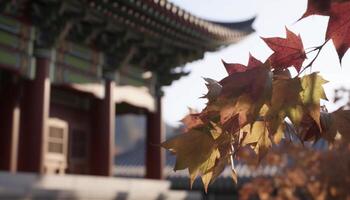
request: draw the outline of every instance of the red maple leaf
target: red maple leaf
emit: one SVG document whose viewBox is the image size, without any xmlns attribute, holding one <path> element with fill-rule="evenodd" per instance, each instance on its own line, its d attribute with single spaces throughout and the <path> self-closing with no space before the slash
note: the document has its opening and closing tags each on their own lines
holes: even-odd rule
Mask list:
<svg viewBox="0 0 350 200">
<path fill-rule="evenodd" d="M 326 34 L 326 40 L 331 39 L 332 39 L 339 56 L 340 61 L 341 59 L 347 50 L 350 46 L 350 36 L 349 38 L 350 30 L 350 2 L 339 3 L 335 2 L 336 3 L 332 3 L 330 11 L 330 17 Z"/>
<path fill-rule="evenodd" d="M 223 64 L 224 64 L 225 68 L 229 75 L 233 74 L 234 73 L 240 72 L 244 72 L 250 69 L 263 65 L 263 63 L 259 60 L 254 57 L 249 53 L 249 56 L 248 65 L 246 66 L 242 64 L 236 63 L 227 63 L 222 60 Z"/>
<path fill-rule="evenodd" d="M 308 0 L 307 9 L 306 11 L 300 19 L 304 18 L 311 15 L 328 15 L 331 4 L 331 1 L 329 0 Z"/>
<path fill-rule="evenodd" d="M 286 28 L 286 38 L 275 37 L 271 38 L 262 38 L 266 43 L 274 52 L 269 58 L 269 62 L 270 61 L 273 68 L 278 69 L 284 69 L 289 67 L 293 65 L 298 72 L 300 71 L 302 64 L 306 57 L 302 42 L 300 35 L 298 35 L 298 36 Z"/>
<path fill-rule="evenodd" d="M 258 98 L 263 94 L 267 86 L 267 82 L 270 82 L 270 68 L 261 64 L 260 66 L 255 67 L 244 72 L 239 72 L 231 74 L 218 82 L 222 87 L 221 92 L 218 98 L 235 98 L 245 93 L 249 93 L 253 99 Z"/>
</svg>

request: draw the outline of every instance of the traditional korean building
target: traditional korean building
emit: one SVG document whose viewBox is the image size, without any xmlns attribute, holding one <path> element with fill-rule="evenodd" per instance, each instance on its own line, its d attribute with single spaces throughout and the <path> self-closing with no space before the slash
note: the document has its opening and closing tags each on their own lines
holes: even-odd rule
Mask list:
<svg viewBox="0 0 350 200">
<path fill-rule="evenodd" d="M 189 62 L 202 58 L 205 52 L 214 51 L 222 47 L 236 42 L 252 32 L 251 26 L 252 20 L 236 23 L 216 23 L 199 18 L 165 0 L 5 0 L 0 2 L 0 170 L 15 172 L 30 172 L 42 174 L 78 174 L 112 176 L 113 165 L 115 126 L 115 116 L 121 113 L 137 113 L 147 116 L 146 152 L 145 161 L 147 178 L 161 179 L 164 162 L 164 153 L 158 145 L 163 139 L 161 108 L 162 86 L 168 85 L 187 73 L 178 68 Z"/>
</svg>

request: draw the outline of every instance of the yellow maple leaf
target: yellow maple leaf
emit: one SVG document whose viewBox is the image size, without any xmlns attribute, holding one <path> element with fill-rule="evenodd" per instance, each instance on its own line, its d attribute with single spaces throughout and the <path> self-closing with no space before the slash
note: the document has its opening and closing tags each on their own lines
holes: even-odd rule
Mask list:
<svg viewBox="0 0 350 200">
<path fill-rule="evenodd" d="M 177 136 L 162 143 L 161 146 L 173 152 L 176 156 L 176 162 L 174 170 L 179 170 L 188 168 L 195 169 L 208 160 L 214 150 L 216 146 L 215 141 L 209 133 L 203 132 L 193 129 L 185 133 Z"/>
<path fill-rule="evenodd" d="M 322 129 L 320 122 L 320 99 L 328 100 L 327 99 L 327 98 L 322 85 L 328 82 L 324 79 L 316 72 L 302 77 L 301 80 L 301 84 L 303 89 L 300 93 L 301 98 L 304 106 L 308 112 L 309 114 L 314 120 L 317 124 L 320 130 Z"/>
</svg>

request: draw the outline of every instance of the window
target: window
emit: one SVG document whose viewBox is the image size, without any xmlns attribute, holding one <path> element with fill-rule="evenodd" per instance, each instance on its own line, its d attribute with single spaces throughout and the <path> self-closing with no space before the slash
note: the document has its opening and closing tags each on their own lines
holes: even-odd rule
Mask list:
<svg viewBox="0 0 350 200">
<path fill-rule="evenodd" d="M 64 174 L 67 167 L 67 158 L 68 136 L 68 124 L 66 121 L 56 118 L 50 118 L 48 121 L 48 128 L 46 138 L 45 158 L 44 163 L 44 169 L 45 173 L 52 174 Z"/>
<path fill-rule="evenodd" d="M 49 128 L 48 146 L 48 152 L 51 153 L 65 154 L 64 149 L 65 142 L 64 133 L 64 128 L 63 128 L 51 126 Z"/>
</svg>

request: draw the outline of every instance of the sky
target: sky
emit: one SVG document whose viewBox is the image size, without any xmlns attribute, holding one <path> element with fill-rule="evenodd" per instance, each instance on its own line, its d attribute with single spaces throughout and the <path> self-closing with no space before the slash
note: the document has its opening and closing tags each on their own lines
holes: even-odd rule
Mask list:
<svg viewBox="0 0 350 200">
<path fill-rule="evenodd" d="M 227 74 L 221 62 L 221 58 L 227 62 L 247 64 L 249 52 L 255 57 L 263 62 L 273 53 L 259 37 L 285 37 L 285 27 L 302 36 L 304 48 L 314 47 L 323 43 L 328 19 L 328 17 L 316 16 L 312 16 L 297 22 L 306 9 L 307 0 L 213 0 L 170 0 L 170 1 L 195 15 L 206 19 L 225 22 L 231 22 L 245 20 L 256 16 L 253 26 L 256 32 L 250 35 L 238 43 L 231 45 L 216 52 L 207 52 L 202 60 L 195 61 L 185 65 L 185 69 L 192 72 L 191 74 L 176 81 L 170 86 L 163 88 L 165 93 L 163 100 L 163 117 L 166 123 L 175 126 L 180 125 L 180 121 L 188 112 L 188 107 L 193 108 L 199 111 L 205 107 L 206 100 L 198 98 L 207 92 L 203 77 L 208 77 L 217 80 L 224 78 Z M 348 51 L 342 61 L 342 66 L 340 66 L 336 52 L 331 41 L 325 45 L 313 66 L 312 71 L 319 71 L 324 78 L 330 82 L 324 85 L 328 99 L 332 99 L 333 90 L 341 86 L 350 87 L 350 58 Z M 347 100 L 345 100 L 336 105 L 323 101 L 322 104 L 326 105 L 330 111 L 334 110 Z M 315 54 L 308 54 L 309 60 L 304 61 L 304 66 L 308 64 Z M 310 69 L 305 71 L 310 74 Z"/>
</svg>

